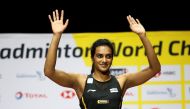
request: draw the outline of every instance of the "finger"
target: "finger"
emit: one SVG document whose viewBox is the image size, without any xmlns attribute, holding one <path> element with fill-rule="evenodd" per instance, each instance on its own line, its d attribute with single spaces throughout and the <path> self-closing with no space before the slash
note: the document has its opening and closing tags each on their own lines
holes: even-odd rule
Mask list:
<svg viewBox="0 0 190 109">
<path fill-rule="evenodd" d="M 139 20 L 140 19 L 136 19 L 137 23 L 140 24 L 141 24 Z"/>
<path fill-rule="evenodd" d="M 64 25 L 66 26 L 64 27 L 67 27 L 69 22 L 69 19 L 67 19 Z"/>
<path fill-rule="evenodd" d="M 62 9 L 61 14 L 60 20 L 64 21 L 63 20 L 64 12 Z"/>
<path fill-rule="evenodd" d="M 56 10 L 56 14 L 55 12 L 56 16 L 56 19 L 59 20 L 59 13 L 57 9 Z"/>
<path fill-rule="evenodd" d="M 52 24 L 53 21 L 51 17 L 51 15 L 48 15 L 50 21 Z"/>
<path fill-rule="evenodd" d="M 131 25 L 132 23 L 131 19 L 131 15 L 128 15 L 127 18 L 129 24 Z"/>
<path fill-rule="evenodd" d="M 130 20 L 132 24 L 136 24 L 136 23 L 135 19 L 131 16 L 130 15 Z"/>
<path fill-rule="evenodd" d="M 129 16 L 126 16 L 128 23 L 129 21 Z"/>
<path fill-rule="evenodd" d="M 128 23 L 130 23 L 129 16 L 130 15 L 126 16 Z"/>
<path fill-rule="evenodd" d="M 53 20 L 55 21 L 56 20 L 55 11 L 53 11 Z"/>
</svg>

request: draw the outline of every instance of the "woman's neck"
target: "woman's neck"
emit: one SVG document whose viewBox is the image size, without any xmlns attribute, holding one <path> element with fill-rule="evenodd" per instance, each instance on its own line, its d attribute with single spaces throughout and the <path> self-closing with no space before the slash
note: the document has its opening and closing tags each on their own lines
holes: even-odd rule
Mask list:
<svg viewBox="0 0 190 109">
<path fill-rule="evenodd" d="M 97 81 L 104 82 L 105 82 L 111 79 L 111 75 L 108 73 L 104 74 L 100 72 L 94 72 L 93 74 L 93 78 L 97 80 Z"/>
</svg>

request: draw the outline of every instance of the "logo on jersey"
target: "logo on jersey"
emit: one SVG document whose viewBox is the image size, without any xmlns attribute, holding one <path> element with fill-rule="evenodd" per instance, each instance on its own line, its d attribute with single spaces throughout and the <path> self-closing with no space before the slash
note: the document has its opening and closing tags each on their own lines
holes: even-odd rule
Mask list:
<svg viewBox="0 0 190 109">
<path fill-rule="evenodd" d="M 110 91 L 110 93 L 117 93 L 118 91 L 118 89 L 116 88 L 111 88 Z"/>
<path fill-rule="evenodd" d="M 109 102 L 109 100 L 97 100 L 97 104 L 108 104 Z"/>
<path fill-rule="evenodd" d="M 95 92 L 97 90 L 93 89 L 89 89 L 88 88 L 87 93 L 91 92 Z"/>
<path fill-rule="evenodd" d="M 87 84 L 92 84 L 93 82 L 93 78 L 88 78 L 87 80 Z"/>
</svg>

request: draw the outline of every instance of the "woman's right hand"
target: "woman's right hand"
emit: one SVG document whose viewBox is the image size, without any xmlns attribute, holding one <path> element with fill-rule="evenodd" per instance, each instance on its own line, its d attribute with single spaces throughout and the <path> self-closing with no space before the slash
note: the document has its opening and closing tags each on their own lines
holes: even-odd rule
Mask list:
<svg viewBox="0 0 190 109">
<path fill-rule="evenodd" d="M 67 27 L 69 22 L 68 18 L 64 24 L 63 20 L 64 22 L 64 10 L 61 10 L 61 15 L 59 15 L 59 13 L 57 9 L 54 11 L 53 12 L 52 18 L 51 15 L 48 15 L 49 19 L 50 20 L 53 33 L 55 34 L 59 33 L 60 35 L 63 31 L 64 33 L 64 31 Z"/>
</svg>

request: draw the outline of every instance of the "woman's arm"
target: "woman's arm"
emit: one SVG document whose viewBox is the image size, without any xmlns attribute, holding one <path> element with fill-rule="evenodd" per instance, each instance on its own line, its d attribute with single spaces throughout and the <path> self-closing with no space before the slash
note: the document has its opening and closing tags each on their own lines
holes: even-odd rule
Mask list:
<svg viewBox="0 0 190 109">
<path fill-rule="evenodd" d="M 148 61 L 149 65 L 148 67 L 136 73 L 128 73 L 125 75 L 126 79 L 126 86 L 124 87 L 128 88 L 143 84 L 144 83 L 153 77 L 159 72 L 160 72 L 161 68 L 160 62 L 159 61 L 152 46 L 150 41 L 149 40 L 146 36 L 146 33 L 144 28 L 138 19 L 135 20 L 134 18 L 129 15 L 128 17 L 127 15 L 127 19 L 130 25 L 130 29 L 139 36 L 140 39 L 144 46 Z"/>
<path fill-rule="evenodd" d="M 54 10 L 56 11 L 53 11 L 53 17 L 51 17 L 51 15 L 48 16 L 51 23 L 52 31 L 53 31 L 53 35 L 47 55 L 45 62 L 44 69 L 44 74 L 53 81 L 58 84 L 62 86 L 67 87 L 73 88 L 74 82 L 76 82 L 78 77 L 78 74 L 75 74 L 67 73 L 63 71 L 55 69 L 56 62 L 57 56 L 57 50 L 61 37 L 62 34 L 67 27 L 69 20 L 67 19 L 65 23 L 63 22 L 64 18 L 63 19 L 64 12 L 62 9 L 61 14 L 60 16 L 58 10 Z"/>
</svg>

